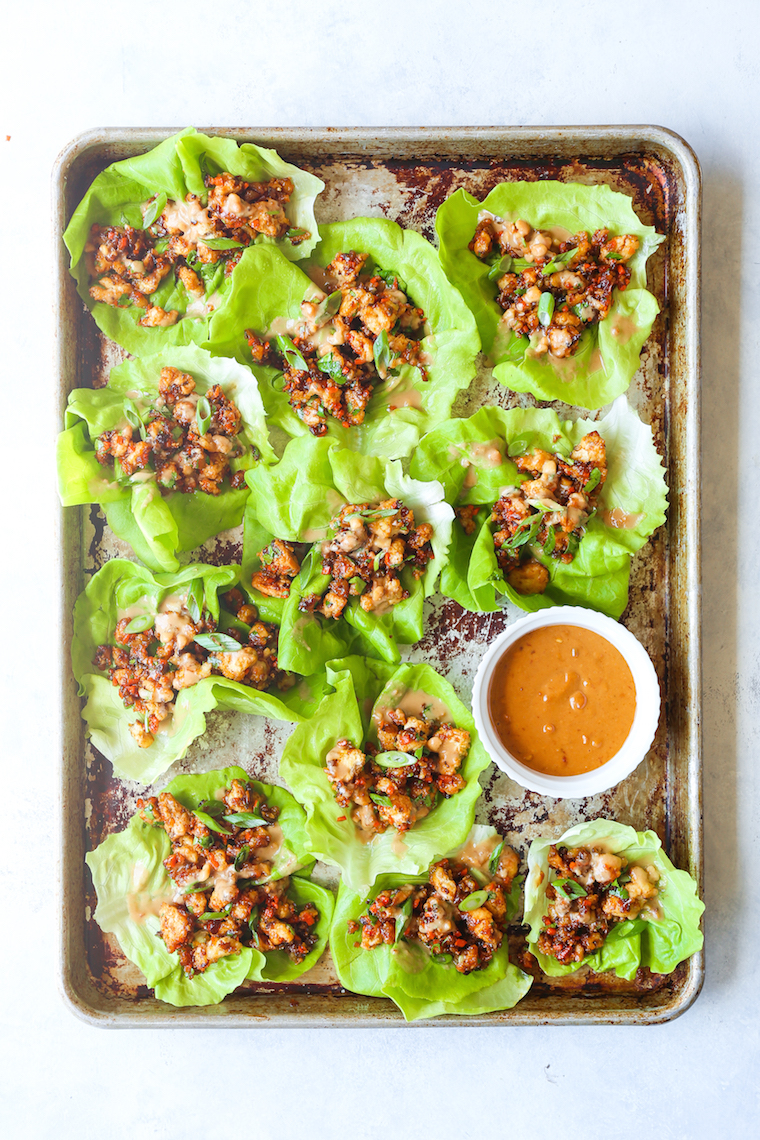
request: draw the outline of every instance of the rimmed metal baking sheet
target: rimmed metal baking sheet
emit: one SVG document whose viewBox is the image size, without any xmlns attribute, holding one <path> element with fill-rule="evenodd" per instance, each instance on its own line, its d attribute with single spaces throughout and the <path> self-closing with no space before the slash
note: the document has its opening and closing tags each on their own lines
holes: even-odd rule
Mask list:
<svg viewBox="0 0 760 1140">
<path fill-rule="evenodd" d="M 390 217 L 432 239 L 435 208 L 460 185 L 482 198 L 498 181 L 524 178 L 605 183 L 632 196 L 637 214 L 669 237 L 650 262 L 649 285 L 662 307 L 628 397 L 651 428 L 667 466 L 670 495 L 669 522 L 634 560 L 630 605 L 622 620 L 642 639 L 655 662 L 663 688 L 663 717 L 651 753 L 637 772 L 612 792 L 578 802 L 548 800 L 524 791 L 492 767 L 484 776 L 478 819 L 500 826 L 523 852 L 537 834 L 558 834 L 576 820 L 603 814 L 658 832 L 676 865 L 688 869 L 702 889 L 699 534 L 699 425 L 700 171 L 695 155 L 681 138 L 662 127 L 225 129 L 207 131 L 276 148 L 284 157 L 318 173 L 327 184 L 316 210 L 321 224 L 361 214 Z M 238 991 L 216 1007 L 175 1009 L 156 1001 L 111 937 L 103 936 L 92 919 L 94 897 L 83 857 L 105 834 L 124 825 L 142 788 L 114 779 L 109 763 L 85 743 L 79 705 L 68 665 L 73 602 L 90 574 L 107 557 L 130 552 L 108 533 L 96 508 L 60 512 L 62 756 L 61 985 L 72 1010 L 92 1023 L 107 1026 L 372 1026 L 405 1024 L 391 1002 L 343 992 L 328 957 L 295 984 Z M 54 237 L 57 263 L 56 398 L 61 418 L 71 388 L 101 383 L 122 352 L 103 338 L 75 292 L 60 235 L 92 177 L 111 162 L 149 149 L 175 131 L 106 129 L 79 136 L 60 155 L 54 171 Z M 632 984 L 613 977 L 540 979 L 514 1010 L 469 1018 L 443 1017 L 422 1025 L 652 1024 L 683 1013 L 701 990 L 704 956 L 698 953 L 666 979 L 641 974 Z M 211 714 L 207 732 L 159 783 L 161 787 L 176 772 L 240 763 L 259 778 L 277 782 L 276 759 L 291 727 L 240 714 Z M 428 605 L 426 639 L 405 656 L 431 662 L 469 699 L 474 671 L 484 647 L 515 614 L 471 615 L 438 598 Z M 454 410 L 467 416 L 485 403 L 534 403 L 493 383 L 485 368 Z M 239 555 L 239 534 L 229 532 L 202 549 L 204 561 L 232 561 Z M 521 935 L 515 930 L 509 943 L 519 953 Z M 329 868 L 317 871 L 328 882 Z"/>
</svg>

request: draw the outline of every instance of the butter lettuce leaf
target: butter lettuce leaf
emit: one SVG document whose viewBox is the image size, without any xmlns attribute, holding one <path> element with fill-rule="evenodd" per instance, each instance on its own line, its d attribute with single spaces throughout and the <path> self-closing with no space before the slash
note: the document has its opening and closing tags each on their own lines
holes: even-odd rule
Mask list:
<svg viewBox="0 0 760 1140">
<path fill-rule="evenodd" d="M 523 610 L 532 611 L 554 605 L 582 605 L 618 619 L 627 605 L 630 558 L 666 520 L 667 492 L 664 470 L 650 430 L 621 396 L 599 420 L 562 421 L 552 409 L 486 407 L 467 420 L 453 420 L 426 436 L 415 452 L 409 468 L 412 476 L 434 478 L 443 484 L 446 500 L 458 507 L 471 504 L 480 506 L 474 531 L 467 535 L 458 519 L 454 522 L 449 556 L 441 575 L 440 591 L 471 611 L 482 612 L 498 610 L 503 595 Z M 549 569 L 550 581 L 544 594 L 519 595 L 505 580 L 496 560 L 489 514 L 503 487 L 522 483 L 528 476 L 519 473 L 512 457 L 538 448 L 568 454 L 585 434 L 596 429 L 606 443 L 608 474 L 596 509 L 572 563 L 564 564 L 533 547 L 533 556 Z"/>
<path fill-rule="evenodd" d="M 481 791 L 477 776 L 491 763 L 479 739 L 470 710 L 460 701 L 450 684 L 427 665 L 392 664 L 354 656 L 329 663 L 326 677 L 335 691 L 325 697 L 309 722 L 298 726 L 286 745 L 280 761 L 280 774 L 306 809 L 310 850 L 314 857 L 341 868 L 342 879 L 352 890 L 362 891 L 384 872 L 418 874 L 443 853 L 464 842 L 472 826 L 476 803 Z M 449 799 L 440 799 L 428 814 L 400 837 L 394 828 L 363 843 L 350 817 L 350 810 L 337 804 L 325 772 L 325 757 L 339 739 L 349 739 L 360 748 L 374 736 L 373 713 L 379 707 L 396 707 L 407 691 L 419 692 L 444 703 L 453 723 L 471 733 L 471 748 L 460 770 L 467 786 Z"/>
<path fill-rule="evenodd" d="M 613 970 L 620 977 L 632 980 L 641 965 L 661 974 L 670 973 L 683 961 L 703 947 L 700 919 L 705 907 L 696 894 L 696 883 L 687 872 L 676 869 L 662 848 L 661 841 L 654 831 L 637 832 L 632 828 L 604 818 L 571 827 L 557 839 L 536 839 L 531 845 L 528 857 L 528 870 L 525 887 L 525 923 L 530 926 L 528 942 L 543 971 L 550 976 L 564 976 L 586 966 L 597 973 Z M 583 962 L 564 965 L 538 951 L 535 944 L 543 927 L 542 919 L 549 909 L 545 889 L 556 875 L 547 862 L 552 843 L 572 848 L 594 844 L 603 846 L 612 853 L 625 856 L 630 865 L 654 865 L 660 873 L 658 901 L 661 918 L 645 918 L 617 923 L 612 928 L 600 950 L 584 958 Z"/>
<path fill-rule="evenodd" d="M 92 744 L 110 760 L 117 776 L 149 784 L 185 755 L 190 744 L 205 731 L 206 713 L 214 709 L 232 710 L 298 722 L 308 717 L 327 690 L 324 676 L 298 679 L 294 687 L 286 691 L 262 692 L 220 676 L 212 676 L 178 692 L 166 732 L 159 732 L 150 748 L 140 748 L 129 731 L 129 724 L 139 716 L 126 706 L 106 675 L 95 670 L 92 662 L 99 644 L 115 644 L 115 629 L 121 612 L 132 606 L 142 613 L 153 614 L 168 595 L 185 596 L 193 580 L 202 580 L 206 608 L 217 621 L 221 618 L 218 595 L 239 584 L 240 568 L 190 565 L 173 575 L 154 574 L 133 562 L 117 559 L 107 562 L 94 576 L 75 604 L 71 667 L 85 701 L 82 713 Z M 261 619 L 277 622 L 276 609 L 261 607 Z"/>
<path fill-rule="evenodd" d="M 352 891 L 343 878 L 339 887 L 330 936 L 330 946 L 339 979 L 344 987 L 354 992 L 376 997 L 388 997 L 400 1008 L 407 1022 L 450 1014 L 470 1016 L 512 1008 L 529 990 L 533 979 L 509 961 L 506 937 L 487 967 L 465 975 L 458 973 L 453 965 L 435 961 L 420 945 L 402 940 L 393 946 L 383 944 L 371 950 L 361 948 L 361 934 L 348 932 L 348 923 L 367 911 L 368 893 Z M 387 888 L 427 882 L 427 875 L 410 875 L 391 873 L 380 875 L 370 890 L 372 899 Z"/>
<path fill-rule="evenodd" d="M 274 462 L 276 456 L 269 440 L 265 413 L 255 375 L 235 361 L 212 357 L 200 347 L 174 348 L 158 356 L 126 361 L 112 370 L 107 387 L 100 389 L 76 389 L 69 394 L 65 429 L 58 438 L 57 461 L 59 493 L 63 506 L 100 503 L 115 534 L 129 543 L 139 558 L 154 570 L 173 571 L 179 569 L 178 553 L 193 549 L 222 531 L 241 524 L 248 487 L 232 489 L 227 482 L 219 494 L 162 492 L 151 469 L 136 472 L 130 477 L 118 477 L 112 466 L 101 466 L 95 455 L 95 442 L 101 433 L 126 426 L 125 402 L 128 398 L 139 413 L 160 402 L 159 381 L 162 367 L 173 366 L 192 375 L 200 395 L 216 384 L 237 406 L 243 419 L 239 436 L 246 453 L 231 461 L 231 472 L 245 471 L 255 465 Z"/>
<path fill-rule="evenodd" d="M 484 351 L 494 364 L 494 376 L 515 392 L 528 392 L 541 400 L 558 400 L 587 409 L 600 409 L 626 390 L 638 368 L 640 351 L 650 333 L 660 306 L 646 287 L 646 261 L 665 238 L 638 220 L 629 197 L 604 185 L 590 186 L 552 181 L 499 183 L 481 203 L 463 189 L 455 192 L 439 207 L 436 217 L 441 262 L 451 282 L 458 287 L 476 319 Z M 562 227 L 574 235 L 582 230 L 591 233 L 605 226 L 613 235 L 634 234 L 640 238 L 639 248 L 628 264 L 633 272 L 627 289 L 616 292 L 606 320 L 584 332 L 577 353 L 566 361 L 553 361 L 546 355 L 535 358 L 528 350 L 528 339 L 514 336 L 501 322 L 503 312 L 497 302 L 497 283 L 488 279 L 490 267 L 468 249 L 482 210 L 508 221 L 526 220 L 534 228 Z"/>
<path fill-rule="evenodd" d="M 445 567 L 454 511 L 444 500 L 440 482 L 413 478 L 403 473 L 401 463 L 344 450 L 328 437 L 317 439 L 300 437 L 289 442 L 279 463 L 269 468 L 259 465 L 245 474 L 251 490 L 245 513 L 243 565 L 248 569 L 269 537 L 315 543 L 292 586 L 283 610 L 279 655 L 280 667 L 308 676 L 322 670 L 329 659 L 357 653 L 396 663 L 400 658 L 398 644 L 414 644 L 423 637 L 423 601 L 432 593 L 441 570 Z M 311 593 L 324 594 L 329 580 L 321 573 L 320 543 L 327 535 L 330 522 L 345 503 L 374 503 L 396 497 L 413 510 L 416 525 L 427 522 L 433 526 L 432 546 L 434 554 L 422 578 L 416 579 L 408 567 L 401 572 L 401 579 L 410 596 L 383 614 L 363 611 L 358 598 L 351 598 L 341 618 L 335 620 L 299 611 L 301 599 Z"/>
<path fill-rule="evenodd" d="M 100 330 L 134 355 L 147 355 L 174 345 L 199 344 L 208 338 L 210 311 L 205 304 L 193 304 L 183 285 L 170 274 L 151 297 L 151 302 L 182 314 L 175 325 L 164 328 L 142 327 L 138 322 L 145 312 L 132 305 L 123 308 L 93 301 L 89 293 L 90 280 L 84 252 L 93 224 L 144 226 L 141 205 L 154 195 L 165 193 L 170 200 L 183 202 L 188 192 L 207 202 L 204 172 L 228 171 L 252 182 L 288 177 L 293 180 L 295 190 L 285 210 L 295 229 L 307 230 L 311 236 L 296 246 L 286 237 L 275 242 L 285 258 L 296 260 L 309 256 L 320 238 L 314 214 L 315 199 L 325 186 L 319 178 L 282 160 L 276 151 L 247 143 L 238 146 L 233 140 L 206 136 L 189 127 L 146 153 L 114 163 L 97 176 L 74 213 L 63 237 L 71 256 L 71 269 L 80 296 L 90 310 Z M 214 312 L 224 311 L 232 288 L 233 275 L 222 275 L 213 291 Z M 256 244 L 274 243 L 274 239 L 260 235 Z"/>
<path fill-rule="evenodd" d="M 369 254 L 378 268 L 397 274 L 410 300 L 425 312 L 426 322 L 423 344 L 429 378 L 424 381 L 418 369 L 406 363 L 376 388 L 362 424 L 347 428 L 329 416 L 327 436 L 345 448 L 388 458 L 401 458 L 409 455 L 423 434 L 450 417 L 452 405 L 459 391 L 468 387 L 475 374 L 475 360 L 480 344 L 474 320 L 457 290 L 448 281 L 432 245 L 414 231 L 404 230 L 390 220 L 360 218 L 321 227 L 321 242 L 308 261 L 298 266 L 286 264 L 276 249 L 257 247 L 245 253 L 234 273 L 233 290 L 225 307 L 212 315 L 206 348 L 251 364 L 251 353 L 243 334 L 247 328 L 259 334 L 285 331 L 285 321 L 299 317 L 301 302 L 314 296 L 317 288 L 309 274 L 317 275 L 341 251 L 355 250 Z M 269 417 L 291 436 L 312 436 L 307 426 L 292 409 L 279 372 L 270 368 L 258 371 L 263 379 L 263 395 Z"/>
<path fill-rule="evenodd" d="M 293 875 L 290 890 L 300 905 L 310 899 L 319 907 L 318 941 L 306 959 L 296 966 L 281 950 L 268 955 L 251 946 L 211 964 L 204 972 L 188 979 L 175 955 L 169 953 L 158 935 L 160 929 L 159 904 L 173 901 L 175 888 L 163 864 L 171 851 L 171 844 L 164 830 L 134 815 L 124 831 L 110 835 L 93 851 L 86 855 L 98 899 L 94 917 L 103 931 L 115 935 L 125 956 L 141 970 L 157 998 L 176 1006 L 216 1004 L 246 980 L 291 980 L 305 972 L 320 957 L 325 947 L 333 908 L 333 893 L 294 873 L 306 870 L 314 863 L 305 849 L 304 812 L 286 789 L 252 781 L 256 790 L 272 805 L 280 808 L 278 823 L 283 832 L 283 846 L 270 879 Z M 213 799 L 216 792 L 234 779 L 249 780 L 249 775 L 241 768 L 235 766 L 207 773 L 178 777 L 165 788 L 190 810 L 197 809 L 202 799 Z"/>
</svg>

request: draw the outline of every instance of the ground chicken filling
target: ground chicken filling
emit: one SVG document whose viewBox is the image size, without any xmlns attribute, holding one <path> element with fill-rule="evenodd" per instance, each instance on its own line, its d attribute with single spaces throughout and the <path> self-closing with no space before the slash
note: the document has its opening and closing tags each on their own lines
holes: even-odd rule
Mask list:
<svg viewBox="0 0 760 1140">
<path fill-rule="evenodd" d="M 444 859 L 430 867 L 428 883 L 388 889 L 378 894 L 358 920 L 349 921 L 348 928 L 351 933 L 361 932 L 361 948 L 367 951 L 381 945 L 395 945 L 403 941 L 420 945 L 442 964 L 453 963 L 458 973 L 467 974 L 486 967 L 502 943 L 507 920 L 507 898 L 518 867 L 518 857 L 515 851 L 501 843 L 489 863 L 490 880 L 483 886 L 475 879 L 468 863 L 452 859 Z"/>
<path fill-rule="evenodd" d="M 279 539 L 275 539 L 259 553 L 261 569 L 253 573 L 251 583 L 253 588 L 267 596 L 287 599 L 294 578 L 299 574 L 301 553 L 307 549 L 306 544 L 298 543 L 289 543 Z"/>
<path fill-rule="evenodd" d="M 615 289 L 624 290 L 630 281 L 632 271 L 626 264 L 639 248 L 639 239 L 634 234 L 610 237 L 608 229 L 600 229 L 591 236 L 583 230 L 569 240 L 558 240 L 548 231 L 534 230 L 526 221 L 506 222 L 483 211 L 469 248 L 480 259 L 493 264 L 489 276 L 498 287 L 498 303 L 504 311 L 503 324 L 518 336 L 531 338 L 531 350 L 535 355 L 548 354 L 556 358 L 571 357 L 577 350 L 583 332 L 603 320 L 609 313 Z"/>
<path fill-rule="evenodd" d="M 261 691 L 274 688 L 284 691 L 295 685 L 295 675 L 279 670 L 277 661 L 278 626 L 258 620 L 257 608 L 246 603 L 241 591 L 233 590 L 225 596 L 224 603 L 235 624 L 224 633 L 217 632 L 217 622 L 190 599 L 170 598 L 155 615 L 124 616 L 116 624 L 115 645 L 104 644 L 98 647 L 93 664 L 108 675 L 127 708 L 134 708 L 139 718 L 128 725 L 130 733 L 141 748 L 150 747 L 161 730 L 171 733 L 176 694 L 210 676 L 222 676 Z"/>
<path fill-rule="evenodd" d="M 232 488 L 245 487 L 244 471 L 231 472 L 231 461 L 241 456 L 246 449 L 239 437 L 243 418 L 235 404 L 225 396 L 219 385 L 214 385 L 203 395 L 196 393 L 196 381 L 191 375 L 169 366 L 162 368 L 155 405 L 140 412 L 132 399 L 125 398 L 125 425 L 103 433 L 95 441 L 96 458 L 104 466 L 117 466 L 121 476 L 129 478 L 139 471 L 152 472 L 160 489 L 170 492 L 219 494 L 226 479 Z M 257 459 L 257 449 L 250 449 Z"/>
<path fill-rule="evenodd" d="M 495 528 L 493 539 L 498 564 L 508 584 L 522 595 L 542 593 L 550 581 L 549 571 L 534 555 L 536 550 L 565 564 L 572 562 L 589 521 L 596 509 L 597 502 L 607 476 L 606 447 L 603 438 L 595 431 L 584 436 L 567 458 L 538 449 L 514 460 L 518 470 L 532 476 L 518 487 L 505 487 L 490 516 Z M 474 533 L 481 507 L 466 506 L 458 509 L 457 516 L 466 534 Z"/>
<path fill-rule="evenodd" d="M 546 888 L 548 910 L 543 919 L 545 929 L 539 935 L 537 946 L 539 951 L 563 964 L 582 962 L 585 956 L 599 950 L 615 924 L 637 918 L 644 910 L 653 918 L 659 917 L 657 904 L 659 872 L 654 865 L 629 867 L 625 857 L 612 854 L 600 846 L 569 849 L 552 845 L 548 863 L 558 874 Z"/>
<path fill-rule="evenodd" d="M 350 597 L 359 597 L 359 604 L 365 612 L 385 613 L 409 596 L 402 583 L 400 575 L 404 567 L 409 567 L 414 577 L 420 579 L 434 554 L 432 547 L 433 528 L 428 522 L 415 526 L 414 512 L 398 499 L 388 499 L 376 504 L 346 504 L 330 525 L 334 536 L 322 543 L 322 573 L 331 579 L 324 594 L 311 593 L 300 601 L 300 610 L 335 619 L 341 617 Z"/>
<path fill-rule="evenodd" d="M 421 340 L 426 315 L 410 302 L 396 276 L 376 270 L 365 272 L 368 255 L 353 251 L 338 254 L 324 272 L 324 288 L 301 304 L 301 320 L 288 323 L 292 337 L 245 332 L 255 363 L 274 366 L 283 371 L 284 389 L 294 410 L 316 437 L 326 434 L 329 416 L 348 427 L 362 423 L 376 384 L 404 363 L 417 367 L 423 379 L 427 379 Z"/>
<path fill-rule="evenodd" d="M 184 202 L 167 200 L 166 195 L 156 195 L 141 206 L 145 227 L 93 225 L 85 251 L 89 276 L 95 281 L 88 289 L 93 300 L 114 306 L 136 306 L 146 313 L 138 322 L 145 327 L 167 327 L 175 324 L 182 316 L 178 310 L 167 310 L 149 300 L 170 273 L 184 288 L 190 303 L 187 315 L 203 315 L 213 310 L 215 290 L 232 271 L 245 248 L 260 235 L 287 240 L 296 246 L 311 236 L 307 231 L 292 227 L 285 210 L 295 189 L 290 178 L 251 183 L 227 172 L 204 178 L 209 197 L 205 206 L 198 197 L 188 193 Z M 193 314 L 193 305 L 201 305 L 201 311 Z"/>
<path fill-rule="evenodd" d="M 391 827 L 403 834 L 434 808 L 440 794 L 448 799 L 463 789 L 466 783 L 459 771 L 469 751 L 471 741 L 469 732 L 425 715 L 413 716 L 399 708 L 387 708 L 378 727 L 378 745 L 366 743 L 363 751 L 347 739 L 340 739 L 326 755 L 326 775 L 338 804 L 350 810 L 350 818 L 359 831 L 379 835 Z"/>
<path fill-rule="evenodd" d="M 142 820 L 163 829 L 171 841 L 172 853 L 163 863 L 175 888 L 174 901 L 160 904 L 160 936 L 169 952 L 176 953 L 187 977 L 202 973 L 211 964 L 250 945 L 265 953 L 282 949 L 296 964 L 303 961 L 315 944 L 319 912 L 312 902 L 301 907 L 288 895 L 289 877 L 258 885 L 272 874 L 273 860 L 282 846 L 282 832 L 277 823 L 279 809 L 269 804 L 249 783 L 234 779 L 219 800 L 203 801 L 196 812 L 187 809 L 168 792 L 137 802 Z"/>
</svg>

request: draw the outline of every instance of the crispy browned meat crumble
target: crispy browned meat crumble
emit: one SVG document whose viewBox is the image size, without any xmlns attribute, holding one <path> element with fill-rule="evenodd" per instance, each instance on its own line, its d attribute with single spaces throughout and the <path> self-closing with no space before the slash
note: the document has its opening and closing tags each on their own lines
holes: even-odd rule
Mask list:
<svg viewBox="0 0 760 1140">
<path fill-rule="evenodd" d="M 564 964 L 583 961 L 584 957 L 600 949 L 614 924 L 637 918 L 645 908 L 654 913 L 658 891 L 659 872 L 654 865 L 629 867 L 625 857 L 611 854 L 602 846 L 583 847 L 572 849 L 554 846 L 550 847 L 549 864 L 557 873 L 557 877 L 546 887 L 548 910 L 543 919 L 545 928 L 538 937 L 538 950 Z"/>
<path fill-rule="evenodd" d="M 177 693 L 212 675 L 221 676 L 262 691 L 275 687 L 283 692 L 295 684 L 295 675 L 279 670 L 277 662 L 278 626 L 258 620 L 257 608 L 245 602 L 241 591 L 233 590 L 224 599 L 230 613 L 250 628 L 246 645 L 245 635 L 234 628 L 221 635 L 216 632 L 216 622 L 205 611 L 195 622 L 188 611 L 186 599 L 173 599 L 172 608 L 157 613 L 150 628 L 137 632 L 126 632 L 134 619 L 125 616 L 117 624 L 115 632 L 116 645 L 99 645 L 93 663 L 96 668 L 107 673 L 127 708 L 134 708 L 140 718 L 129 724 L 129 730 L 140 747 L 150 747 L 162 726 L 170 730 L 174 703 Z M 207 645 L 199 643 L 198 636 L 206 638 Z"/>
<path fill-rule="evenodd" d="M 187 977 L 202 973 L 209 965 L 250 945 L 264 952 L 281 949 L 296 963 L 302 962 L 315 943 L 319 910 L 310 902 L 301 908 L 287 895 L 291 879 L 284 877 L 275 882 L 260 883 L 272 874 L 272 861 L 283 840 L 277 821 L 280 809 L 271 805 L 248 783 L 234 778 L 221 799 L 202 802 L 197 813 L 187 809 L 170 793 L 138 800 L 138 811 L 145 822 L 163 829 L 171 841 L 172 854 L 163 862 L 175 888 L 175 899 L 160 904 L 161 936 L 168 951 L 177 955 Z M 211 818 L 216 828 L 210 828 L 202 817 Z"/>
<path fill-rule="evenodd" d="M 370 903 L 366 913 L 348 923 L 350 933 L 361 931 L 361 947 L 366 950 L 403 941 L 419 944 L 439 960 L 452 962 L 459 973 L 466 974 L 486 967 L 502 942 L 507 922 L 507 898 L 519 864 L 517 853 L 507 845 L 502 847 L 485 888 L 474 878 L 468 863 L 444 858 L 429 869 L 429 883 L 382 890 Z"/>
<path fill-rule="evenodd" d="M 292 337 L 265 338 L 271 334 L 246 331 L 254 363 L 276 366 L 283 372 L 284 386 L 294 411 L 317 437 L 326 434 L 329 416 L 348 427 L 362 423 L 376 384 L 404 362 L 417 367 L 423 379 L 427 379 L 420 339 L 425 319 L 424 312 L 411 303 L 394 275 L 364 272 L 369 256 L 353 251 L 338 254 L 325 271 L 325 292 L 301 304 L 302 320 L 292 323 Z"/>
<path fill-rule="evenodd" d="M 252 574 L 252 587 L 267 596 L 288 598 L 292 582 L 300 571 L 300 560 L 298 551 L 305 549 L 304 544 L 292 544 L 279 539 L 275 539 L 258 554 L 263 567 Z"/>
<path fill-rule="evenodd" d="M 600 229 L 591 236 L 583 230 L 567 241 L 559 241 L 548 231 L 533 230 L 526 221 L 506 222 L 487 214 L 479 221 L 469 249 L 482 260 L 493 263 L 498 289 L 498 303 L 504 311 L 503 323 L 518 336 L 536 337 L 530 346 L 535 355 L 547 353 L 557 358 L 569 357 L 576 352 L 583 331 L 604 319 L 609 312 L 615 289 L 624 290 L 630 281 L 632 271 L 626 264 L 639 248 L 639 240 L 635 235 L 610 236 L 608 229 Z M 496 275 L 496 267 L 503 268 L 503 273 Z"/>
<path fill-rule="evenodd" d="M 309 594 L 300 601 L 300 610 L 335 619 L 341 617 L 350 597 L 360 597 L 360 607 L 367 612 L 384 613 L 408 596 L 399 576 L 404 566 L 409 566 L 416 578 L 423 577 L 428 562 L 435 556 L 432 547 L 433 527 L 426 522 L 415 527 L 414 512 L 398 499 L 388 499 L 376 504 L 346 504 L 330 525 L 334 536 L 322 543 L 322 573 L 331 577 L 325 595 Z"/>
<path fill-rule="evenodd" d="M 433 809 L 440 794 L 448 798 L 465 788 L 465 781 L 459 771 L 469 751 L 471 740 L 469 732 L 426 715 L 414 716 L 399 708 L 388 708 L 378 728 L 379 746 L 367 742 L 362 750 L 346 739 L 338 740 L 326 757 L 326 774 L 338 804 L 351 809 L 351 819 L 362 831 L 379 834 L 391 827 L 400 832 L 406 831 Z M 385 767 L 374 758 L 388 752 L 408 753 L 409 761 L 396 767 Z"/>
<path fill-rule="evenodd" d="M 518 470 L 533 476 L 518 487 L 504 488 L 489 517 L 496 527 L 493 538 L 497 561 L 508 583 L 519 593 L 525 595 L 544 592 L 549 582 L 549 571 L 533 554 L 534 549 L 540 547 L 544 554 L 567 564 L 574 559 L 589 520 L 594 512 L 607 476 L 606 445 L 600 434 L 594 431 L 584 436 L 568 458 L 538 449 L 514 460 Z M 465 533 L 473 534 L 480 506 L 464 506 L 456 511 Z"/>
<path fill-rule="evenodd" d="M 146 312 L 139 322 L 144 327 L 166 327 L 175 324 L 180 317 L 178 310 L 166 310 L 148 300 L 171 272 L 184 285 L 191 302 L 205 302 L 206 312 L 214 310 L 213 294 L 221 279 L 214 267 L 229 275 L 246 247 L 261 234 L 278 239 L 286 237 L 296 246 L 311 236 L 307 231 L 292 228 L 285 211 L 295 188 L 289 177 L 256 183 L 225 172 L 204 178 L 209 192 L 206 207 L 196 195 L 188 194 L 184 202 L 168 200 L 156 217 L 157 195 L 142 204 L 143 219 L 156 216 L 143 230 L 126 224 L 115 226 L 93 225 L 85 251 L 90 278 L 94 281 L 89 290 L 93 300 L 114 306 L 131 303 Z"/>
<path fill-rule="evenodd" d="M 96 457 L 103 466 L 110 466 L 117 461 L 122 475 L 130 477 L 137 471 L 153 471 L 161 490 L 188 493 L 199 491 L 214 495 L 219 494 L 226 479 L 233 489 L 245 486 L 244 471 L 230 472 L 231 461 L 244 453 L 245 448 L 239 437 L 243 418 L 236 405 L 225 396 L 220 386 L 214 384 L 203 396 L 196 393 L 196 382 L 192 375 L 166 365 L 161 371 L 156 405 L 141 412 L 132 404 L 129 413 L 135 421 L 135 426 L 127 422 L 123 427 L 102 433 L 95 442 Z M 209 413 L 204 420 L 201 411 Z"/>
</svg>

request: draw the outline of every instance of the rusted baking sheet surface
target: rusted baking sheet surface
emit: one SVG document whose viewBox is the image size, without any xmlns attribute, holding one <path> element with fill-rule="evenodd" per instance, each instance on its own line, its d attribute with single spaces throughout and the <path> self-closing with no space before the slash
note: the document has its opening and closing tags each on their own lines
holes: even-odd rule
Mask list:
<svg viewBox="0 0 760 1140">
<path fill-rule="evenodd" d="M 699 170 L 691 151 L 678 137 L 658 128 L 469 129 L 218 131 L 238 139 L 271 146 L 324 179 L 327 189 L 317 205 L 318 220 L 325 223 L 357 215 L 386 216 L 433 239 L 435 211 L 448 194 L 461 186 L 481 198 L 500 180 L 548 179 L 606 184 L 631 196 L 638 216 L 670 237 L 650 260 L 649 285 L 662 307 L 628 397 L 651 428 L 669 472 L 671 506 L 668 523 L 634 559 L 629 606 L 622 620 L 642 640 L 655 663 L 663 689 L 663 717 L 647 761 L 615 790 L 580 801 L 554 801 L 523 790 L 494 767 L 485 772 L 477 820 L 497 826 L 524 855 L 533 836 L 558 833 L 577 821 L 602 815 L 657 832 L 677 865 L 689 869 L 701 885 L 698 460 Z M 115 780 L 109 762 L 86 744 L 68 663 L 72 602 L 93 571 L 113 555 L 131 556 L 129 549 L 110 534 L 97 507 L 62 513 L 63 648 L 63 854 L 62 985 L 75 1011 L 98 1024 L 151 1026 L 188 1024 L 373 1026 L 404 1023 L 393 1003 L 345 993 L 337 982 L 329 955 L 294 985 L 240 989 L 217 1007 L 175 1010 L 153 1000 L 139 973 L 92 920 L 95 899 L 82 857 L 108 834 L 125 826 L 144 787 Z M 666 979 L 642 970 L 631 984 L 613 977 L 538 978 L 528 996 L 512 1011 L 471 1018 L 440 1018 L 425 1025 L 649 1023 L 670 1019 L 687 1009 L 702 987 L 703 963 L 699 954 Z M 473 615 L 438 597 L 427 604 L 426 637 L 404 656 L 434 665 L 468 701 L 476 668 L 485 647 L 519 612 Z M 211 713 L 207 732 L 159 782 L 159 788 L 180 771 L 196 771 L 238 763 L 259 779 L 278 783 L 277 760 L 291 726 L 232 713 Z M 73 386 L 100 386 L 123 353 L 101 336 L 77 296 L 60 248 L 59 407 Z M 103 131 L 78 139 L 59 159 L 55 187 L 58 235 L 94 175 L 114 160 L 147 150 L 172 131 Z M 536 403 L 492 383 L 485 368 L 454 410 L 465 417 L 487 402 L 506 406 Z M 242 534 L 230 531 L 207 544 L 199 557 L 214 564 L 238 560 Z M 333 869 L 318 864 L 316 877 L 331 886 L 337 880 Z M 516 958 L 525 944 L 517 927 L 510 939 Z"/>
</svg>

